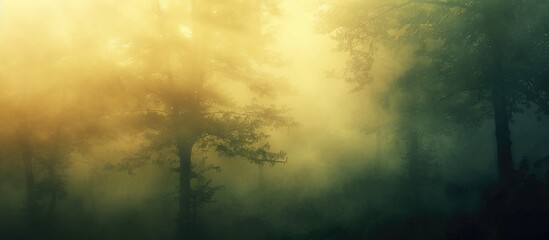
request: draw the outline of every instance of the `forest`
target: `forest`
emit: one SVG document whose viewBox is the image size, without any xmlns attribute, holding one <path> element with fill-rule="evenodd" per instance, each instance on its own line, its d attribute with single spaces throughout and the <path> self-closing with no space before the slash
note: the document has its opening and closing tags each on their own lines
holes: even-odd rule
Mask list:
<svg viewBox="0 0 549 240">
<path fill-rule="evenodd" d="M 481 240 L 549 240 L 549 0 L 87 0 L 0 0 L 0 239 L 45 240 L 178 240 Z"/>
</svg>

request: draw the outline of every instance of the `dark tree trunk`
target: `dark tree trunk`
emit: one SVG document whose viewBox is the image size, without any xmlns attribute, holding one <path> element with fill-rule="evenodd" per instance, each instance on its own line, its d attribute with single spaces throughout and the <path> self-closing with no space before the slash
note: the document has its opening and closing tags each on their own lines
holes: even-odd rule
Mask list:
<svg viewBox="0 0 549 240">
<path fill-rule="evenodd" d="M 47 212 L 47 215 L 50 220 L 52 219 L 54 214 L 57 202 L 58 197 L 58 193 L 60 186 L 58 186 L 59 182 L 58 183 L 57 178 L 55 172 L 55 165 L 54 161 L 53 161 L 49 163 L 50 165 L 48 168 L 48 174 L 49 182 L 50 186 L 49 186 L 51 194 L 51 198 L 49 204 Z"/>
<path fill-rule="evenodd" d="M 419 211 L 420 203 L 420 191 L 422 182 L 420 180 L 419 166 L 420 162 L 419 149 L 419 136 L 417 130 L 412 126 L 408 126 L 406 134 L 406 151 L 405 155 L 406 173 L 406 181 L 405 186 L 408 197 L 409 205 L 415 210 Z"/>
<path fill-rule="evenodd" d="M 32 156 L 28 137 L 25 131 L 21 144 L 22 156 L 24 165 L 26 182 L 26 208 L 29 220 L 31 225 L 34 226 L 37 224 L 38 218 L 38 208 L 36 199 L 35 182 L 33 171 Z"/>
<path fill-rule="evenodd" d="M 505 45 L 507 38 L 505 22 L 507 22 L 512 12 L 512 8 L 504 8 L 503 2 L 490 6 L 483 10 L 484 24 L 483 28 L 486 34 L 489 45 L 488 51 L 489 57 L 487 65 L 490 69 L 488 70 L 487 79 L 491 87 L 492 95 L 492 102 L 494 113 L 494 119 L 497 150 L 497 156 L 499 183 L 501 187 L 506 187 L 513 183 L 513 166 L 511 141 L 510 136 L 509 121 L 511 114 L 509 111 L 509 103 L 507 98 L 504 62 L 502 62 L 504 58 L 502 52 L 506 49 Z"/>
<path fill-rule="evenodd" d="M 32 220 L 36 214 L 37 206 L 36 208 L 35 189 L 35 185 L 33 172 L 32 165 L 32 157 L 30 153 L 25 153 L 24 156 L 25 175 L 26 177 L 26 195 L 27 207 Z"/>
<path fill-rule="evenodd" d="M 504 82 L 500 81 L 499 83 L 494 83 L 492 94 L 492 102 L 494 110 L 494 115 L 495 131 L 497 147 L 497 156 L 499 180 L 501 186 L 507 186 L 513 183 L 513 171 L 512 148 L 512 143 L 510 138 L 509 119 L 510 114 L 508 111 L 508 106 L 505 94 L 505 89 Z"/>
<path fill-rule="evenodd" d="M 178 140 L 177 145 L 179 161 L 180 161 L 180 171 L 179 200 L 179 212 L 178 216 L 179 226 L 178 225 L 179 235 L 180 239 L 186 239 L 190 236 L 192 220 L 191 211 L 191 159 L 193 143 L 191 141 L 183 139 L 184 140 Z"/>
<path fill-rule="evenodd" d="M 414 184 L 418 183 L 419 173 L 418 174 L 419 167 L 419 163 L 420 159 L 419 152 L 419 137 L 417 131 L 414 129 L 410 129 L 408 132 L 408 151 L 407 155 L 408 159 L 407 165 L 408 163 L 408 168 L 409 180 Z"/>
<path fill-rule="evenodd" d="M 262 165 L 258 165 L 258 188 L 261 192 L 262 191 L 265 185 L 264 167 L 264 164 L 260 164 Z"/>
<path fill-rule="evenodd" d="M 262 164 L 257 166 L 258 168 L 258 182 L 257 184 L 258 198 L 260 206 L 260 213 L 264 213 L 264 208 L 266 204 L 266 200 L 265 183 L 265 177 L 264 168 L 265 168 L 264 164 Z"/>
<path fill-rule="evenodd" d="M 380 164 L 381 158 L 380 160 L 381 155 L 382 141 L 382 131 L 380 130 L 379 129 L 376 133 L 376 142 L 375 159 L 375 164 L 378 165 Z"/>
<path fill-rule="evenodd" d="M 56 191 L 53 191 L 51 197 L 50 202 L 48 208 L 48 218 L 52 219 L 55 211 L 58 195 Z"/>
</svg>

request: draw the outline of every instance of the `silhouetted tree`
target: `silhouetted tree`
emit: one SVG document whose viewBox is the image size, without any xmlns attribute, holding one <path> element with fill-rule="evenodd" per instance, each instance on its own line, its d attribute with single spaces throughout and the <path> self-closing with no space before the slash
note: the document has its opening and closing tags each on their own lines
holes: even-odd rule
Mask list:
<svg viewBox="0 0 549 240">
<path fill-rule="evenodd" d="M 431 95 L 436 109 L 445 113 L 447 117 L 466 122 L 480 120 L 487 116 L 491 116 L 495 126 L 500 182 L 503 186 L 509 185 L 513 178 L 513 166 L 509 125 L 512 114 L 522 109 L 525 104 L 534 102 L 543 110 L 547 94 L 542 89 L 546 88 L 548 52 L 547 15 L 548 4 L 543 1 L 513 1 L 501 0 L 479 1 L 466 0 L 462 1 L 431 1 L 411 0 L 409 1 L 391 1 L 376 6 L 370 3 L 361 1 L 352 1 L 344 4 L 334 3 L 323 15 L 326 19 L 325 32 L 330 33 L 339 42 L 341 50 L 349 53 L 348 80 L 362 86 L 372 80 L 371 69 L 375 61 L 378 50 L 383 47 L 414 47 L 414 57 L 427 59 L 426 66 L 438 75 L 433 77 L 439 82 L 430 88 L 438 90 L 434 92 L 424 91 L 427 96 Z"/>
<path fill-rule="evenodd" d="M 188 234 L 198 207 L 209 200 L 216 188 L 211 188 L 197 168 L 193 169 L 192 156 L 198 151 L 215 150 L 221 157 L 244 158 L 260 165 L 267 163 L 275 164 L 286 160 L 286 152 L 271 150 L 266 127 L 286 127 L 294 123 L 283 115 L 285 111 L 259 102 L 268 102 L 267 96 L 274 95 L 272 77 L 261 67 L 273 63 L 273 59 L 266 47 L 270 37 L 264 30 L 268 18 L 277 13 L 276 1 L 232 1 L 228 2 L 208 1 L 174 1 L 151 1 L 144 7 L 127 5 L 146 16 L 148 26 L 156 30 L 152 34 L 138 31 L 131 36 L 121 36 L 121 42 L 130 46 L 127 58 L 133 62 L 121 68 L 130 76 L 121 80 L 131 98 L 127 102 L 132 109 L 133 116 L 137 117 L 144 141 L 142 150 L 114 167 L 120 169 L 131 170 L 148 162 L 173 164 L 179 175 L 179 229 L 182 238 Z M 252 101 L 256 104 L 245 104 Z M 255 96 L 248 100 L 248 96 Z"/>
</svg>

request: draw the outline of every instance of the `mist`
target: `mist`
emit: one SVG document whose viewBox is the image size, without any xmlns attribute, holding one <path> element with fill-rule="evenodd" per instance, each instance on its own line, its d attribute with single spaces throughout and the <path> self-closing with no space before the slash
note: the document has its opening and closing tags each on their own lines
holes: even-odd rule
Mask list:
<svg viewBox="0 0 549 240">
<path fill-rule="evenodd" d="M 549 4 L 544 1 L 470 0 L 427 1 L 327 0 L 203 1 L 189 0 L 58 0 L 0 0 L 0 139 L 0 239 L 426 239 L 548 239 L 549 209 L 546 203 L 549 198 L 549 119 Z"/>
</svg>

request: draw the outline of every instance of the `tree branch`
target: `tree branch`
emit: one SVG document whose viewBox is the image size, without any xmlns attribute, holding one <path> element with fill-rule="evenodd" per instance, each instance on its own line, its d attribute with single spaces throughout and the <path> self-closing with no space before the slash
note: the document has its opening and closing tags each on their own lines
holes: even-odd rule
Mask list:
<svg viewBox="0 0 549 240">
<path fill-rule="evenodd" d="M 453 7 L 457 7 L 468 10 L 469 8 L 470 10 L 470 6 L 467 5 L 462 3 L 445 1 L 424 0 L 423 0 L 412 0 L 411 2 L 423 4 L 434 5 L 444 6 Z"/>
<path fill-rule="evenodd" d="M 382 7 L 389 6 L 390 6 L 390 8 L 384 12 L 375 16 L 374 19 L 386 14 L 394 10 L 413 4 L 421 4 L 434 5 L 452 7 L 458 7 L 466 10 L 470 10 L 472 8 L 471 7 L 465 4 L 460 3 L 456 2 L 438 1 L 432 0 L 411 0 L 406 2 L 398 4 L 388 4 L 382 5 Z"/>
<path fill-rule="evenodd" d="M 415 2 L 413 1 L 409 1 L 399 4 L 383 5 L 384 6 L 391 6 L 391 8 L 390 8 L 384 12 L 373 17 L 373 19 L 375 19 L 384 15 L 394 10 L 404 7 L 413 3 Z"/>
<path fill-rule="evenodd" d="M 457 89 L 438 99 L 429 109 L 432 110 L 438 107 L 438 105 L 447 100 L 451 98 L 456 94 L 463 92 L 472 91 L 479 91 L 479 93 L 480 95 L 480 91 L 484 90 L 486 88 L 484 87 L 477 87 L 475 88 L 469 88 L 461 89 Z"/>
</svg>

